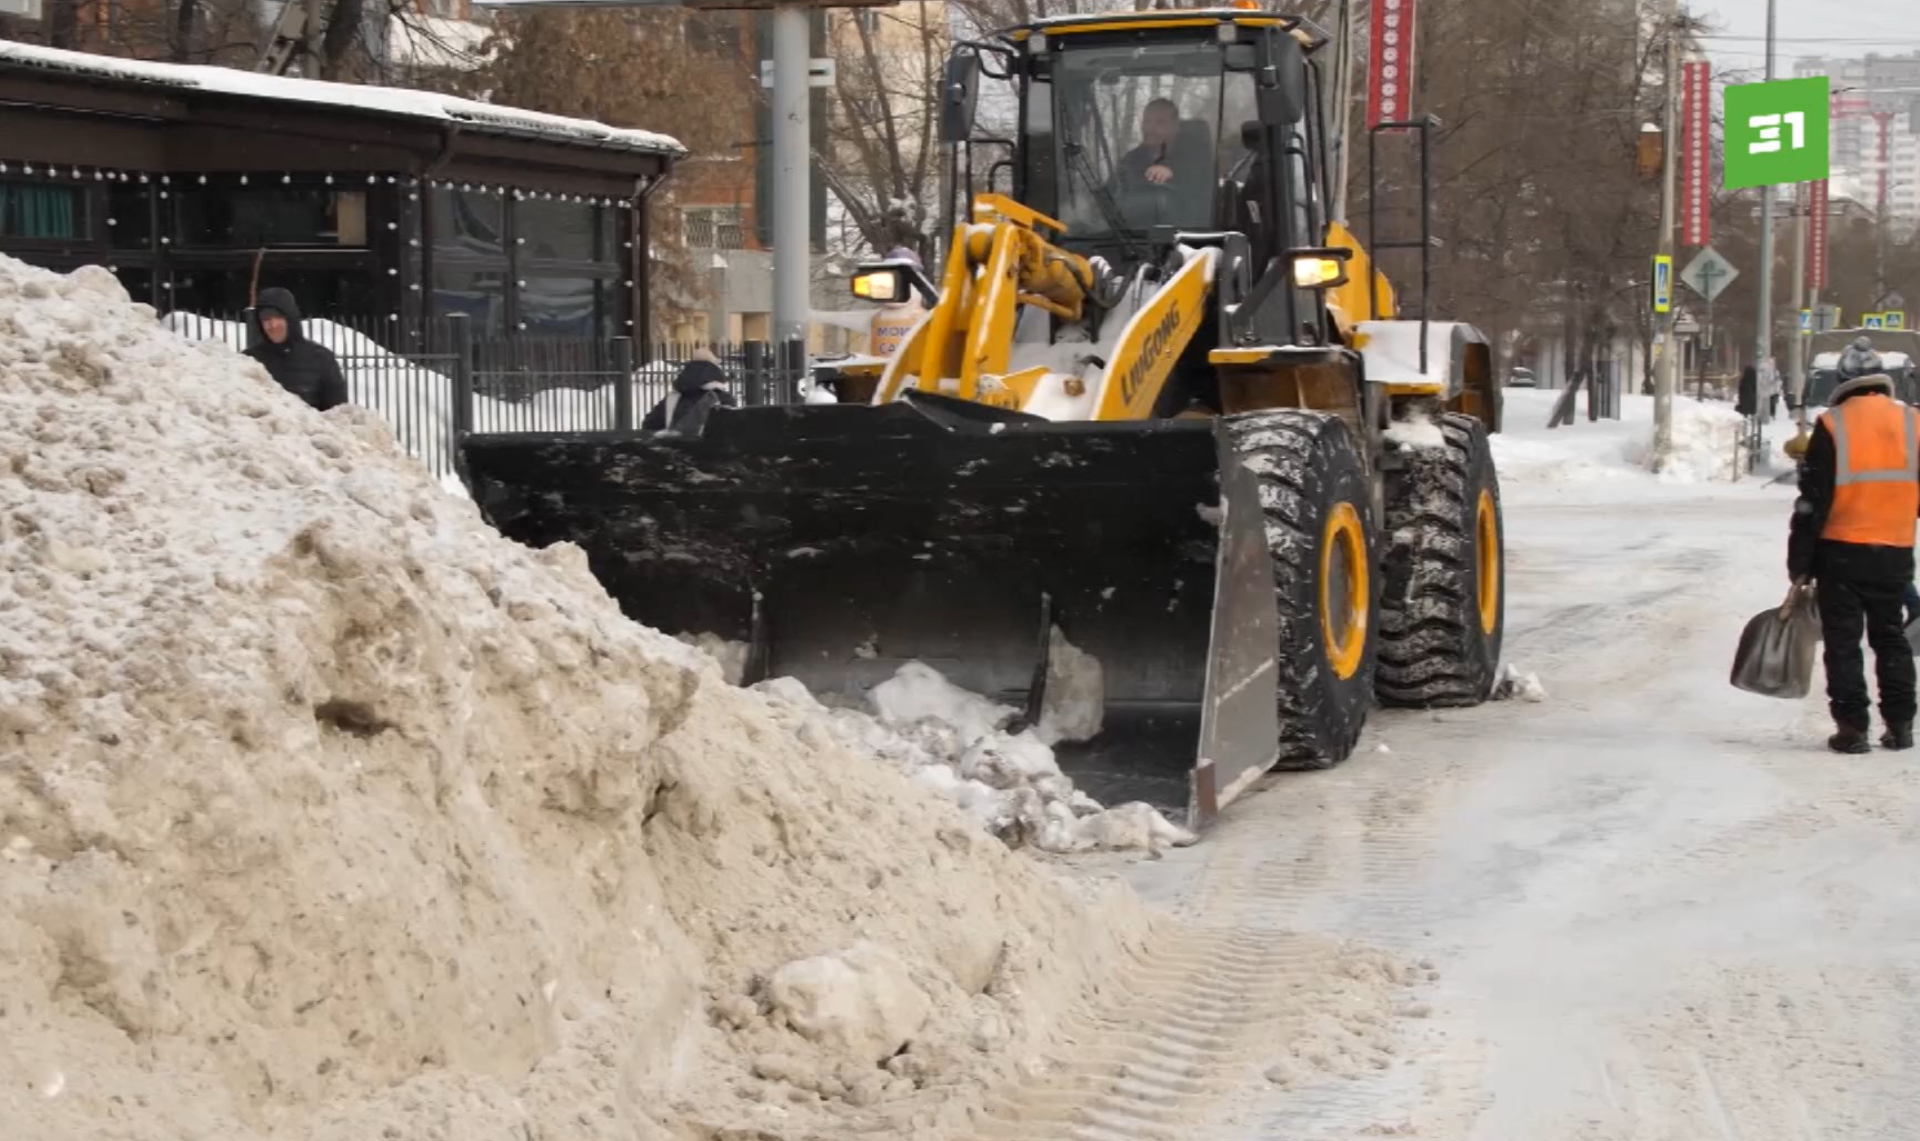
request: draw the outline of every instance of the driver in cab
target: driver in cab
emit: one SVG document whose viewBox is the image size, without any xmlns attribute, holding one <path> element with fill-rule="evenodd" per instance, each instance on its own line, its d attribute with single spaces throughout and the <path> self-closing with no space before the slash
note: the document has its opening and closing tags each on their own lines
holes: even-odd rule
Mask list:
<svg viewBox="0 0 1920 1141">
<path fill-rule="evenodd" d="M 1178 108 L 1172 100 L 1157 97 L 1144 108 L 1141 124 L 1142 143 L 1125 154 L 1119 163 L 1118 180 L 1123 189 L 1137 189 L 1143 185 L 1160 186 L 1183 185 L 1210 178 L 1211 162 L 1203 143 L 1197 147 L 1190 135 L 1183 135 Z"/>
</svg>

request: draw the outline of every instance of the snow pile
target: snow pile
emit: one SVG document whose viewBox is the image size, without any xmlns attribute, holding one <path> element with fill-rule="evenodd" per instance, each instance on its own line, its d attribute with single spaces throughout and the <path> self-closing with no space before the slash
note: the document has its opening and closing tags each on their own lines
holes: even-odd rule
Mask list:
<svg viewBox="0 0 1920 1141">
<path fill-rule="evenodd" d="M 677 634 L 676 639 L 701 651 L 714 660 L 719 667 L 722 675 L 731 685 L 740 685 L 743 680 L 750 648 L 746 642 L 731 641 L 709 633 L 699 635 Z"/>
<path fill-rule="evenodd" d="M 1662 482 L 1677 484 L 1737 482 L 1736 457 L 1746 420 L 1729 406 L 1675 398 L 1672 434 L 1672 451 L 1657 473 Z M 1629 457 L 1641 467 L 1651 471 L 1655 467 L 1650 429 Z"/>
<path fill-rule="evenodd" d="M 1051 745 L 1089 738 L 1099 732 L 1103 704 L 1098 661 L 1068 644 L 1056 628 L 1047 695 L 1039 726 L 1009 732 L 1020 711 L 954 685 L 936 669 L 921 662 L 909 662 L 868 694 L 873 712 L 825 705 L 794 678 L 775 678 L 753 688 L 800 711 L 828 717 L 839 740 L 848 748 L 882 757 L 957 805 L 989 832 L 1009 844 L 1059 853 L 1104 849 L 1154 850 L 1193 843 L 1195 837 L 1147 804 L 1136 802 L 1107 808 L 1078 790 L 1059 767 Z"/>
<path fill-rule="evenodd" d="M 1491 695 L 1492 700 L 1498 701 L 1521 700 L 1531 703 L 1541 703 L 1547 700 L 1548 694 L 1538 675 L 1524 670 L 1511 664 L 1502 665 Z"/>
<path fill-rule="evenodd" d="M 1389 441 L 1411 449 L 1445 448 L 1446 438 L 1440 425 L 1424 412 L 1414 411 L 1404 419 L 1394 421 L 1384 433 L 1384 437 Z"/>
<path fill-rule="evenodd" d="M 729 686 L 701 653 L 623 618 L 570 545 L 535 552 L 500 539 L 468 503 L 442 493 L 365 409 L 313 413 L 228 349 L 178 340 L 100 268 L 64 277 L 0 261 L 0 815 L 0 1134 L 43 1141 L 265 1141 L 902 1137 L 953 1132 L 1119 960 L 1137 953 L 1147 925 L 1130 897 L 1105 888 L 1072 892 L 897 772 L 850 748 L 832 718 Z"/>
<path fill-rule="evenodd" d="M 1630 394 L 1621 396 L 1622 419 L 1593 421 L 1586 418 L 1584 399 L 1574 422 L 1555 429 L 1545 427 L 1561 393 L 1537 390 L 1507 390 L 1502 432 L 1492 437 L 1491 444 L 1498 471 L 1504 484 L 1565 487 L 1578 485 L 1659 483 L 1679 485 L 1735 482 L 1735 454 L 1744 420 L 1728 405 L 1677 397 L 1674 401 L 1674 448 L 1668 464 L 1657 477 L 1652 474 L 1653 398 Z"/>
</svg>

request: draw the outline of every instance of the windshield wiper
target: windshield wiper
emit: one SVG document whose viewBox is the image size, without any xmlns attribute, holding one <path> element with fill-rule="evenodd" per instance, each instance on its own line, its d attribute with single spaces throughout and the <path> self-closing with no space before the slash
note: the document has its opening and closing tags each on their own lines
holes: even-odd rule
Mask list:
<svg viewBox="0 0 1920 1141">
<path fill-rule="evenodd" d="M 1078 174 L 1085 187 L 1093 196 L 1113 235 L 1121 241 L 1127 257 L 1134 262 L 1146 262 L 1148 251 L 1142 248 L 1108 186 L 1096 178 L 1084 147 L 1063 131 L 1062 144 L 1067 155 L 1070 174 Z"/>
</svg>

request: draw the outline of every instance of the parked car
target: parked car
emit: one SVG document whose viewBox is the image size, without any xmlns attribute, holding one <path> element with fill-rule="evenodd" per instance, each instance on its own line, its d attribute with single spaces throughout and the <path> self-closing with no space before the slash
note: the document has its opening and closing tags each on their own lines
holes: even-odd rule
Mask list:
<svg viewBox="0 0 1920 1141">
<path fill-rule="evenodd" d="M 1523 367 L 1515 367 L 1510 370 L 1506 386 L 1514 388 L 1538 388 L 1537 379 L 1531 370 Z"/>
</svg>

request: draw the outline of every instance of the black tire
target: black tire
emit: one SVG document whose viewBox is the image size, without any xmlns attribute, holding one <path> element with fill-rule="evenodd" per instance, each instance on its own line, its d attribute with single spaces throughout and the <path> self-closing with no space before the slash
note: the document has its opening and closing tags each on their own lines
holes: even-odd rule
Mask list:
<svg viewBox="0 0 1920 1141">
<path fill-rule="evenodd" d="M 1353 751 L 1373 703 L 1379 576 L 1374 572 L 1377 546 L 1370 480 L 1351 430 L 1339 417 L 1309 411 L 1277 410 L 1231 416 L 1226 421 L 1237 451 L 1257 478 L 1275 581 L 1279 636 L 1275 656 L 1280 769 L 1324 769 L 1345 760 Z"/>
<path fill-rule="evenodd" d="M 1418 708 L 1474 706 L 1487 700 L 1496 682 L 1504 630 L 1505 586 L 1504 521 L 1497 478 L 1485 426 L 1470 416 L 1449 413 L 1440 419 L 1446 447 L 1402 449 L 1403 466 L 1387 471 L 1385 507 L 1389 547 L 1384 564 L 1378 694 L 1384 705 Z"/>
</svg>

